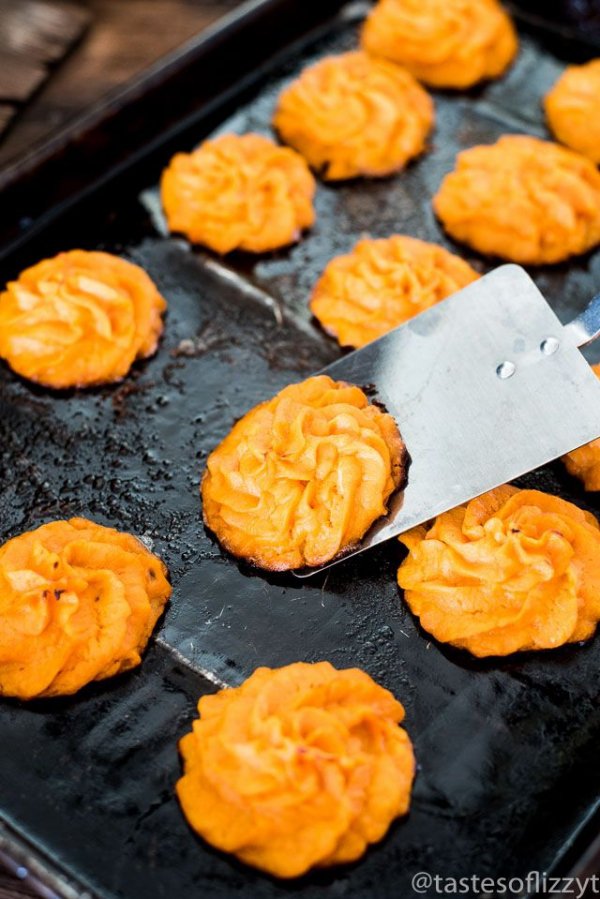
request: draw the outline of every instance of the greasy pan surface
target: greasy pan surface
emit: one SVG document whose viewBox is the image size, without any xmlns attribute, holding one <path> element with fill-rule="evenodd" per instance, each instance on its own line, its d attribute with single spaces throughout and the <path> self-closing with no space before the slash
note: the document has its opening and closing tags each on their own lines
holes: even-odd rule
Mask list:
<svg viewBox="0 0 600 899">
<path fill-rule="evenodd" d="M 599 640 L 549 653 L 482 662 L 430 642 L 404 606 L 394 580 L 402 551 L 396 541 L 309 581 L 259 574 L 222 553 L 202 525 L 198 487 L 206 456 L 241 414 L 285 385 L 335 360 L 340 350 L 312 323 L 306 305 L 308 291 L 330 256 L 348 249 L 363 232 L 382 237 L 398 230 L 453 246 L 441 235 L 428 201 L 459 149 L 511 130 L 545 134 L 538 102 L 563 65 L 525 37 L 518 62 L 503 81 L 466 95 L 436 94 L 437 122 L 432 151 L 395 179 L 319 187 L 316 228 L 297 247 L 256 261 L 239 256 L 222 261 L 161 234 L 154 186 L 139 197 L 122 190 L 110 197 L 111 214 L 87 216 L 44 235 L 18 264 L 77 245 L 115 250 L 144 266 L 170 302 L 166 333 L 156 358 L 139 366 L 123 386 L 56 396 L 20 381 L 5 367 L 0 368 L 0 536 L 4 539 L 53 518 L 78 514 L 140 534 L 170 565 L 174 595 L 141 669 L 69 699 L 35 704 L 0 703 L 0 815 L 99 896 L 111 897 L 253 896 L 409 897 L 411 877 L 420 870 L 447 876 L 519 876 L 556 865 L 600 799 Z M 356 866 L 316 873 L 291 883 L 279 883 L 208 848 L 187 827 L 172 791 L 180 770 L 175 741 L 188 730 L 198 696 L 217 682 L 238 683 L 260 665 L 279 665 L 299 660 L 328 659 L 338 667 L 362 666 L 403 701 L 420 766 L 410 814 Z M 282 83 L 317 56 L 353 45 L 355 26 L 341 21 L 332 33 L 297 56 L 223 127 L 268 132 L 271 109 Z M 557 268 L 531 271 L 562 319 L 576 314 L 600 283 L 600 253 Z M 599 498 L 585 494 L 557 463 L 524 479 L 599 513 Z M 466 252 L 466 257 L 483 272 L 493 264 Z M 200 125 L 188 146 L 205 136 Z"/>
</svg>

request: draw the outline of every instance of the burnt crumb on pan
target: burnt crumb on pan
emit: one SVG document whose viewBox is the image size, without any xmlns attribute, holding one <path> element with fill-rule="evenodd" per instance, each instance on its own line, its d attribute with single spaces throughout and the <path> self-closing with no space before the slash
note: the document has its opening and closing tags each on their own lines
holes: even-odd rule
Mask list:
<svg viewBox="0 0 600 899">
<path fill-rule="evenodd" d="M 214 349 L 229 347 L 236 342 L 230 335 L 210 321 L 206 321 L 193 338 L 185 338 L 181 340 L 177 347 L 171 350 L 171 356 L 175 358 L 184 357 L 194 358 L 200 356 Z"/>
<path fill-rule="evenodd" d="M 194 340 L 188 338 L 180 341 L 179 345 L 175 349 L 171 350 L 171 355 L 176 358 L 182 356 L 192 357 L 196 355 L 196 345 Z"/>
<path fill-rule="evenodd" d="M 359 385 L 363 391 L 372 402 L 384 411 L 387 411 L 384 406 L 383 403 L 377 400 L 377 386 L 373 383 Z"/>
<path fill-rule="evenodd" d="M 184 381 L 180 378 L 178 378 L 176 373 L 184 367 L 185 363 L 178 360 L 173 361 L 175 362 L 170 362 L 163 368 L 163 381 L 171 387 L 173 387 L 177 390 L 183 390 L 185 386 Z"/>
<path fill-rule="evenodd" d="M 156 386 L 155 382 L 151 381 L 142 383 L 136 383 L 135 380 L 136 373 L 130 372 L 130 379 L 119 386 L 112 395 L 112 403 L 116 418 L 118 419 L 124 416 L 127 411 L 127 402 L 130 396 L 135 396 L 146 392 Z M 132 376 L 134 380 L 131 380 Z"/>
<path fill-rule="evenodd" d="M 379 397 L 377 387 L 375 383 L 359 383 L 347 381 L 346 379 L 341 379 L 346 383 L 348 383 L 358 387 L 363 391 L 368 398 L 371 404 L 375 406 L 385 413 L 390 414 L 384 402 Z"/>
</svg>

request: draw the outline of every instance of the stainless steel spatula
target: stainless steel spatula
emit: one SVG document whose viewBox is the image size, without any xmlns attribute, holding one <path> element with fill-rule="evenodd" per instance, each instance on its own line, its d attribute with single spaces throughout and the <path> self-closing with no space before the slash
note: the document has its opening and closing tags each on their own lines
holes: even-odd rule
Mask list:
<svg viewBox="0 0 600 899">
<path fill-rule="evenodd" d="M 376 394 L 396 420 L 411 458 L 406 489 L 394 499 L 389 515 L 374 526 L 356 549 L 342 558 L 361 552 L 544 464 L 600 436 L 600 383 L 578 349 L 600 335 L 600 294 L 575 321 L 563 326 L 526 272 L 517 265 L 504 265 L 383 337 L 327 367 L 323 373 L 364 387 L 373 385 Z M 303 578 L 323 569 L 297 572 Z"/>
</svg>

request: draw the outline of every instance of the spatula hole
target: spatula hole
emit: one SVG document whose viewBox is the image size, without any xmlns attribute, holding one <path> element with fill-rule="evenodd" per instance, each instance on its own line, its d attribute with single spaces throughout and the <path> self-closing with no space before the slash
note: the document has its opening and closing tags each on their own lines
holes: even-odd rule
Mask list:
<svg viewBox="0 0 600 899">
<path fill-rule="evenodd" d="M 559 347 L 559 342 L 555 337 L 550 337 L 543 340 L 540 345 L 540 349 L 543 354 L 547 355 L 551 355 L 555 353 Z"/>
<path fill-rule="evenodd" d="M 497 376 L 501 379 L 507 379 L 511 377 L 516 371 L 516 367 L 514 363 L 510 361 L 505 361 L 497 366 L 496 371 Z"/>
</svg>

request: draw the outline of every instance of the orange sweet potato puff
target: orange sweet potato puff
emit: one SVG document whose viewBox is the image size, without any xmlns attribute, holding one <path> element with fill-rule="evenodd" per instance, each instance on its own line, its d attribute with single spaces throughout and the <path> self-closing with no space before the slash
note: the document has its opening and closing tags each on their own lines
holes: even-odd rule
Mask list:
<svg viewBox="0 0 600 899">
<path fill-rule="evenodd" d="M 468 244 L 480 252 L 516 262 L 533 264 L 554 263 L 587 251 L 600 242 L 600 174 L 591 161 L 576 153 L 551 142 L 523 135 L 504 135 L 496 144 L 473 147 L 458 154 L 455 170 L 445 177 L 433 203 L 435 211 L 446 230 L 453 237 Z"/>
<path fill-rule="evenodd" d="M 204 520 L 228 551 L 268 570 L 283 570 L 323 564 L 356 544 L 375 520 L 386 513 L 388 499 L 404 478 L 405 450 L 393 418 L 369 401 L 361 389 L 320 375 L 288 387 L 244 416 L 209 457 L 202 485 Z"/>
<path fill-rule="evenodd" d="M 314 179 L 302 157 L 290 149 L 277 146 L 272 140 L 257 134 L 236 135 L 228 134 L 205 142 L 192 153 L 177 153 L 163 174 L 161 184 L 162 201 L 170 231 L 184 233 L 193 243 L 203 244 L 222 254 L 238 249 L 260 254 L 298 241 L 302 231 L 313 224 L 315 216 L 312 202 L 316 187 Z"/>
<path fill-rule="evenodd" d="M 73 250 L 43 261 L 22 272 L 16 281 L 10 282 L 0 297 L 0 358 L 4 358 L 15 372 L 28 379 L 56 389 L 87 386 L 122 380 L 136 359 L 148 357 L 155 352 L 163 328 L 162 315 L 166 308 L 166 303 L 147 274 L 137 265 L 104 252 Z"/>
<path fill-rule="evenodd" d="M 314 866 L 325 866 L 357 860 L 369 845 L 382 839 L 394 818 L 407 813 L 415 767 L 411 741 L 399 724 L 405 716 L 401 703 L 360 669 L 336 670 L 327 661 L 314 664 L 297 663 L 275 670 L 260 667 L 242 686 L 202 697 L 198 706 L 200 717 L 179 744 L 185 771 L 176 788 L 185 815 L 192 828 L 213 846 L 236 855 L 242 861 L 283 879 L 299 876 Z"/>
<path fill-rule="evenodd" d="M 425 630 L 436 639 L 467 650 L 477 657 L 500 656 L 524 650 L 549 649 L 591 637 L 600 618 L 600 530 L 596 518 L 569 502 L 543 492 L 503 486 L 438 517 L 431 527 L 417 527 L 399 537 L 410 552 L 398 570 L 398 581 L 407 602 Z"/>
<path fill-rule="evenodd" d="M 365 239 L 360 241 L 350 253 L 331 260 L 315 287 L 310 302 L 312 312 L 328 332 L 337 338 L 342 346 L 360 347 L 384 334 L 480 277 L 468 263 L 440 246 L 402 235 L 395 235 L 386 239 Z"/>
<path fill-rule="evenodd" d="M 361 38 L 364 49 L 406 67 L 415 77 L 424 83 L 435 87 L 463 89 L 483 80 L 496 78 L 502 74 L 513 60 L 518 50 L 518 39 L 511 20 L 497 0 L 401 0 L 379 0 L 366 19 Z"/>
<path fill-rule="evenodd" d="M 29 699 L 74 693 L 90 682 L 110 677 L 138 665 L 149 637 L 171 593 L 165 566 L 134 537 L 80 518 L 67 521 L 55 521 L 9 540 L 0 549 L 0 695 Z"/>
<path fill-rule="evenodd" d="M 434 118 L 433 101 L 407 71 L 385 60 L 373 58 L 360 51 L 325 58 L 308 68 L 280 95 L 273 123 L 284 142 L 298 150 L 324 179 L 337 180 L 365 176 L 386 176 L 402 169 L 409 160 L 423 152 Z"/>
<path fill-rule="evenodd" d="M 563 461 L 569 473 L 574 476 L 579 478 L 587 491 L 600 491 L 600 438 L 599 438 L 565 455 Z M 600 363 L 591 367 L 600 379 Z"/>
<path fill-rule="evenodd" d="M 600 57 L 582 65 L 568 67 L 544 99 L 544 105 L 549 127 L 559 141 L 586 156 L 596 165 L 600 165 Z"/>
</svg>

